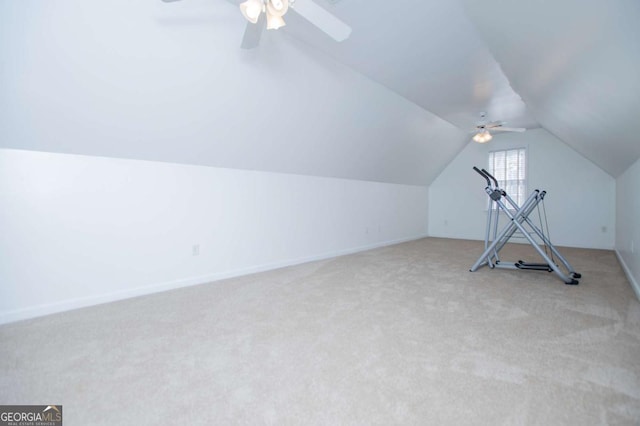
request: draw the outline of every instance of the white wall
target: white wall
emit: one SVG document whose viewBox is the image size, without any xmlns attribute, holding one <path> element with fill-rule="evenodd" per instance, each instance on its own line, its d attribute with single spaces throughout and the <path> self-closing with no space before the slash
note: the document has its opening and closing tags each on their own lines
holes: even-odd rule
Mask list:
<svg viewBox="0 0 640 426">
<path fill-rule="evenodd" d="M 430 236 L 483 240 L 486 223 L 487 196 L 484 190 L 485 182 L 471 167 L 488 168 L 488 151 L 520 147 L 527 147 L 528 163 L 529 192 L 534 189 L 547 190 L 545 201 L 551 238 L 555 245 L 579 247 L 610 249 L 614 248 L 615 224 L 615 179 L 542 128 L 525 132 L 496 135 L 493 140 L 485 144 L 471 142 L 446 168 L 429 188 L 429 232 Z"/>
<path fill-rule="evenodd" d="M 640 298 L 640 159 L 616 179 L 616 251 L 626 273 L 639 298 Z"/>
<path fill-rule="evenodd" d="M 426 235 L 427 213 L 427 187 L 150 162 L 2 149 L 0 153 L 0 316 L 1 323 L 161 290 L 173 288 L 344 253 Z M 200 245 L 200 256 L 192 256 L 193 245 Z"/>
</svg>

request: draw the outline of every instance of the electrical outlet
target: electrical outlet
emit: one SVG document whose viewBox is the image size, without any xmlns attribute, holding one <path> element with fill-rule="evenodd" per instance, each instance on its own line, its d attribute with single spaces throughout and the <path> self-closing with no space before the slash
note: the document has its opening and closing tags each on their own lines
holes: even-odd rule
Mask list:
<svg viewBox="0 0 640 426">
<path fill-rule="evenodd" d="M 200 253 L 200 248 L 199 244 L 197 244 L 192 246 L 192 255 L 194 256 L 198 256 Z"/>
</svg>

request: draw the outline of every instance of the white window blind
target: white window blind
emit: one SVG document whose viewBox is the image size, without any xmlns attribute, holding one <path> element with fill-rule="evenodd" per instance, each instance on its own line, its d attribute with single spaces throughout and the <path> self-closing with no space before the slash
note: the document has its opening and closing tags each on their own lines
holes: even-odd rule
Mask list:
<svg viewBox="0 0 640 426">
<path fill-rule="evenodd" d="M 520 206 L 526 200 L 527 192 L 526 148 L 519 148 L 517 149 L 503 150 L 490 152 L 489 157 L 489 172 L 498 180 L 499 186 L 502 189 Z"/>
</svg>

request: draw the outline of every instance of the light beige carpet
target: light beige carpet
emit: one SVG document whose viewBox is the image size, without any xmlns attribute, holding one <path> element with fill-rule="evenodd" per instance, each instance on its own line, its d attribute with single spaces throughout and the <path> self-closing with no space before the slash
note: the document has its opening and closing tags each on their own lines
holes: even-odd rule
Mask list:
<svg viewBox="0 0 640 426">
<path fill-rule="evenodd" d="M 640 424 L 640 306 L 614 255 L 611 251 L 563 249 L 563 253 L 584 277 L 579 286 L 567 286 L 550 273 L 482 269 L 474 273 L 467 272 L 481 251 L 481 242 L 429 238 L 357 254 L 69 312 L 0 327 L 0 404 L 64 404 L 65 425 L 255 425 L 266 424 L 289 425 L 591 425 Z M 536 261 L 525 245 L 508 247 L 517 254 L 502 257 Z"/>
</svg>

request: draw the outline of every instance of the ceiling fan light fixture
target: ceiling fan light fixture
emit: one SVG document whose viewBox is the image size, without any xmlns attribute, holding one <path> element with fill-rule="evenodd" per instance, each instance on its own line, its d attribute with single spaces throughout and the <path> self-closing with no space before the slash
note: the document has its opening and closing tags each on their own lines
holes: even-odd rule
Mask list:
<svg viewBox="0 0 640 426">
<path fill-rule="evenodd" d="M 256 24 L 261 13 L 263 10 L 263 4 L 261 0 L 248 0 L 240 4 L 240 8 L 241 12 L 246 19 L 250 22 Z"/>
<path fill-rule="evenodd" d="M 278 15 L 274 15 L 268 12 L 267 13 L 267 27 L 265 27 L 269 30 L 274 29 L 276 30 L 286 25 L 286 23 L 282 17 Z"/>
<path fill-rule="evenodd" d="M 492 139 L 492 135 L 486 130 L 482 130 L 473 136 L 473 140 L 478 143 L 484 143 L 488 142 Z"/>
<path fill-rule="evenodd" d="M 272 15 L 282 17 L 287 13 L 290 1 L 286 0 L 268 0 L 266 3 L 266 11 Z"/>
</svg>

